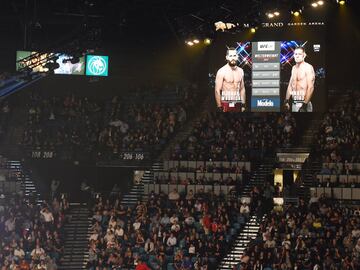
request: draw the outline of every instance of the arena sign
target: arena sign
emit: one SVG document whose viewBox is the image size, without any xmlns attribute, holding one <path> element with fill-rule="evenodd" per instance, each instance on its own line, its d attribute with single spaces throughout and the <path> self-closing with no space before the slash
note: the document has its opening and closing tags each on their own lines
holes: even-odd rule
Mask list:
<svg viewBox="0 0 360 270">
<path fill-rule="evenodd" d="M 297 26 L 325 26 L 325 22 L 323 21 L 313 21 L 305 22 L 307 21 L 295 22 L 262 22 L 255 26 L 254 25 L 253 23 L 235 23 L 218 21 L 214 23 L 215 29 L 215 31 L 220 31 L 222 32 L 231 30 L 236 31 L 240 28 L 263 28 L 279 28 Z"/>
<path fill-rule="evenodd" d="M 86 61 L 86 75 L 89 76 L 108 76 L 108 56 L 88 55 L 87 54 Z"/>
<path fill-rule="evenodd" d="M 278 162 L 283 163 L 304 163 L 307 158 L 309 157 L 309 153 L 277 153 L 277 156 Z"/>
</svg>

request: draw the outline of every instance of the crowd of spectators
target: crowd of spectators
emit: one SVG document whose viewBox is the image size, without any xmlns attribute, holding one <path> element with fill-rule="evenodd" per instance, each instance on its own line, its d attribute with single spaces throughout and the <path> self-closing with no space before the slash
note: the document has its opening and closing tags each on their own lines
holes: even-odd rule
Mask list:
<svg viewBox="0 0 360 270">
<path fill-rule="evenodd" d="M 190 191 L 186 194 L 179 194 L 176 189 L 167 194 L 163 193 L 157 194 L 150 192 L 147 202 L 138 202 L 136 206 L 131 208 L 120 204 L 119 200 L 111 202 L 100 197 L 96 202 L 93 209 L 93 222 L 89 244 L 89 256 L 88 269 L 97 269 L 96 267 L 103 269 L 133 269 L 139 264 L 146 264 L 152 269 L 172 269 L 176 270 L 185 269 L 214 269 L 221 258 L 226 252 L 232 237 L 246 220 L 249 213 L 249 207 L 236 200 L 228 200 L 223 196 L 201 191 L 194 193 Z"/>
<path fill-rule="evenodd" d="M 324 175 L 359 175 L 360 173 L 359 168 L 354 164 L 346 162 L 342 163 L 323 163 L 322 167 L 319 173 L 319 174 Z"/>
<path fill-rule="evenodd" d="M 179 101 L 174 104 L 170 104 L 165 101 L 162 104 L 158 102 L 146 103 L 134 103 L 128 104 L 123 102 L 117 97 L 112 98 L 111 102 L 106 106 L 105 121 L 105 125 L 102 129 L 99 136 L 99 154 L 109 159 L 116 159 L 119 155 L 121 151 L 150 152 L 156 151 L 162 149 L 177 129 L 186 121 L 188 112 L 194 108 L 197 93 L 191 88 L 183 88 Z"/>
<path fill-rule="evenodd" d="M 74 94 L 70 94 L 62 97 L 58 96 L 46 97 L 36 92 L 32 92 L 26 105 L 27 121 L 20 144 L 32 150 L 52 151 L 63 159 L 72 159 L 76 160 L 81 158 L 118 159 L 121 152 L 128 151 L 151 151 L 161 149 L 179 126 L 186 121 L 189 110 L 194 107 L 196 94 L 192 88 L 184 88 L 183 92 L 179 93 L 177 102 L 167 104 L 165 99 L 156 103 L 128 103 L 116 95 L 103 103 L 87 97 L 81 97 Z M 2 126 L 0 121 L 0 136 Z M 9 109 L 5 105 L 3 109 Z"/>
<path fill-rule="evenodd" d="M 241 263 L 237 265 L 237 269 L 262 269 L 266 270 L 279 269 L 307 269 L 311 270 L 318 269 L 330 270 L 343 269 L 353 270 L 360 269 L 360 218 L 359 211 L 350 207 L 342 206 L 337 202 L 323 196 L 318 199 L 314 199 L 308 204 L 301 199 L 298 206 L 289 205 L 282 211 L 272 211 L 261 224 L 259 237 L 253 242 L 241 258 Z"/>
<path fill-rule="evenodd" d="M 58 200 L 55 197 L 51 204 L 44 202 L 40 206 L 20 196 L 8 198 L 1 196 L 0 201 L 0 269 L 23 270 L 37 269 L 46 270 L 56 270 L 58 265 L 61 264 L 63 249 L 63 226 L 65 222 L 65 214 L 68 208 L 68 202 L 64 199 Z"/>
<path fill-rule="evenodd" d="M 321 124 L 317 144 L 319 148 L 317 149 L 317 155 L 321 157 L 321 161 L 329 163 L 332 162 L 347 162 L 351 163 L 356 162 L 360 162 L 360 95 L 359 91 L 352 91 L 344 103 L 338 110 L 326 114 Z"/>
<path fill-rule="evenodd" d="M 120 120 L 121 116 L 117 117 L 113 116 L 106 126 L 101 131 L 99 137 L 99 150 L 100 154 L 114 159 L 118 156 L 121 151 L 141 151 L 149 152 L 153 150 L 161 149 L 165 145 L 168 140 L 174 133 L 176 129 L 186 118 L 186 113 L 184 109 L 181 105 L 139 104 L 133 104 L 128 106 L 128 121 Z M 114 108 L 118 107 L 118 103 L 113 103 Z"/>
<path fill-rule="evenodd" d="M 79 97 L 72 94 L 61 97 L 44 97 L 34 91 L 30 96 L 27 106 L 27 121 L 23 136 L 21 143 L 24 147 L 29 146 L 34 149 L 40 149 L 49 151 L 60 152 L 66 156 L 65 158 L 74 157 L 77 152 L 90 153 L 94 152 L 96 145 L 97 137 L 102 119 L 101 112 L 101 106 L 97 102 L 86 97 Z"/>
<path fill-rule="evenodd" d="M 296 123 L 294 118 L 290 113 L 282 114 L 269 114 L 258 116 L 239 114 L 231 114 L 220 113 L 216 114 L 207 114 L 195 125 L 191 134 L 186 140 L 176 145 L 173 151 L 171 159 L 176 160 L 204 160 L 237 161 L 248 161 L 250 157 L 258 155 L 262 156 L 277 147 L 288 147 L 292 145 L 296 128 Z"/>
</svg>

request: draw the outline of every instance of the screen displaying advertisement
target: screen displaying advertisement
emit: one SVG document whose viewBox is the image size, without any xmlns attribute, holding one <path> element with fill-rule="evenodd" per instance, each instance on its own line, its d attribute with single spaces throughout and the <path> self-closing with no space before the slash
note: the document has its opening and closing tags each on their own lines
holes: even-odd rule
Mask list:
<svg viewBox="0 0 360 270">
<path fill-rule="evenodd" d="M 56 62 L 60 67 L 54 70 L 54 74 L 82 75 L 86 74 L 85 73 L 85 57 L 80 57 L 78 63 L 71 63 L 72 56 L 62 53 L 43 53 L 27 51 L 17 51 L 16 56 L 16 70 L 19 71 L 19 70 L 27 67 L 31 68 L 32 72 L 48 72 L 49 70 L 48 68 L 44 67 L 47 62 L 49 57 L 57 57 Z M 52 59 L 51 62 L 55 62 Z M 31 56 L 31 59 L 28 58 Z"/>
<path fill-rule="evenodd" d="M 85 57 L 79 57 L 79 59 L 78 63 L 73 63 L 71 62 L 72 56 L 65 54 L 59 54 L 57 60 L 55 61 L 59 64 L 59 68 L 58 68 L 54 70 L 54 74 L 74 75 L 84 75 L 85 73 Z"/>
<path fill-rule="evenodd" d="M 54 54 L 49 53 L 40 53 L 33 51 L 17 51 L 16 54 L 16 71 L 18 71 L 24 68 L 29 67 L 33 67 L 31 72 L 47 72 L 48 68 L 43 67 L 46 63 L 46 59 L 52 55 Z M 31 58 L 30 60 L 30 56 L 32 56 Z"/>
<path fill-rule="evenodd" d="M 86 75 L 89 76 L 108 76 L 108 56 L 91 55 L 87 55 L 86 58 Z"/>
<path fill-rule="evenodd" d="M 325 85 L 325 48 L 321 36 L 306 34 L 300 35 L 303 39 L 274 39 L 284 34 L 274 31 L 267 31 L 267 35 L 258 35 L 249 41 L 237 40 L 234 35 L 228 36 L 224 35 L 213 51 L 211 57 L 209 75 L 214 87 L 216 105 L 221 112 L 279 112 L 283 111 L 298 112 L 326 112 L 326 101 L 327 97 Z"/>
</svg>

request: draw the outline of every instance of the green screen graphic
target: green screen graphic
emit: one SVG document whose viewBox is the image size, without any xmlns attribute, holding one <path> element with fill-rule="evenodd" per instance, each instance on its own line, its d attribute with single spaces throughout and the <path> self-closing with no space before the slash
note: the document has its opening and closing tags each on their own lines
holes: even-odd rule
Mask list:
<svg viewBox="0 0 360 270">
<path fill-rule="evenodd" d="M 86 75 L 89 76 L 108 76 L 108 56 L 107 56 L 87 55 L 86 68 Z"/>
</svg>

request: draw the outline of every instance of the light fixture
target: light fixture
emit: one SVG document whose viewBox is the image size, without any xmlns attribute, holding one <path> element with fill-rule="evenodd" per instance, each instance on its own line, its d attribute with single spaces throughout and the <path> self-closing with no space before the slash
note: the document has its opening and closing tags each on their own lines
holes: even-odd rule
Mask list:
<svg viewBox="0 0 360 270">
<path fill-rule="evenodd" d="M 254 27 L 253 26 L 250 30 L 251 33 L 255 33 L 256 32 L 256 28 Z"/>
<path fill-rule="evenodd" d="M 191 41 L 186 41 L 186 44 L 189 46 L 193 46 L 195 44 Z"/>
<path fill-rule="evenodd" d="M 344 0 L 337 0 L 337 3 L 341 5 L 345 5 L 346 1 Z"/>
<path fill-rule="evenodd" d="M 205 37 L 204 42 L 206 45 L 210 45 L 211 43 L 211 39 L 210 38 L 206 38 Z"/>
<path fill-rule="evenodd" d="M 192 41 L 194 44 L 198 44 L 199 42 L 199 40 L 198 39 L 195 39 Z"/>
<path fill-rule="evenodd" d="M 311 6 L 315 8 L 319 6 L 323 6 L 324 5 L 324 1 L 320 0 L 318 1 L 316 1 L 312 2 Z"/>
<path fill-rule="evenodd" d="M 291 11 L 291 14 L 295 16 L 296 17 L 298 17 L 301 13 L 302 12 L 300 8 L 299 10 L 295 10 Z"/>
<path fill-rule="evenodd" d="M 277 11 L 271 12 L 273 11 L 266 13 L 266 16 L 271 19 L 272 18 L 276 17 L 274 16 L 279 16 L 280 14 L 281 13 Z"/>
</svg>

